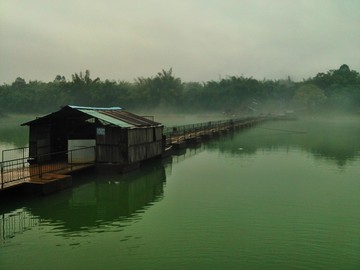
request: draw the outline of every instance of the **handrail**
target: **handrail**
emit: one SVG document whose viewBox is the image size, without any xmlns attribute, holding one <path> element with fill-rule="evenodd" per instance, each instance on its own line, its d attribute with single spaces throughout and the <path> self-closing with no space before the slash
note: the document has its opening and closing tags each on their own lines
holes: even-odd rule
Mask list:
<svg viewBox="0 0 360 270">
<path fill-rule="evenodd" d="M 226 124 L 237 123 L 241 123 L 246 121 L 253 120 L 260 118 L 261 117 L 247 117 L 243 118 L 232 119 L 213 121 L 203 122 L 192 124 L 183 125 L 171 126 L 165 127 L 164 130 L 165 133 L 171 133 L 173 129 L 182 130 L 186 130 L 184 131 L 192 130 L 198 127 L 210 127 L 208 126 L 214 127 Z"/>
<path fill-rule="evenodd" d="M 67 169 L 73 170 L 74 153 L 88 149 L 94 149 L 94 156 L 96 156 L 95 146 L 90 147 L 84 147 L 76 149 L 65 151 L 61 151 L 38 155 L 2 161 L 0 164 L 1 170 L 1 188 L 4 188 L 5 184 L 17 181 L 21 183 L 32 177 L 39 177 L 41 178 L 43 174 L 52 172 L 61 171 Z M 67 160 L 63 161 L 66 156 Z M 86 164 L 93 163 L 91 162 L 87 162 Z"/>
<path fill-rule="evenodd" d="M 22 156 L 25 157 L 25 151 L 29 149 L 29 147 L 17 147 L 19 148 L 6 149 L 2 151 L 2 158 L 1 160 L 2 162 L 5 161 L 6 157 L 5 159 L 5 154 L 9 152 L 12 152 L 22 150 Z"/>
<path fill-rule="evenodd" d="M 232 127 L 236 127 L 243 126 L 249 124 L 255 123 L 266 118 L 264 117 L 245 117 L 243 118 L 239 118 L 223 120 L 205 122 L 193 124 L 165 127 L 164 130 L 164 135 L 166 135 L 166 143 L 171 144 L 173 138 L 181 138 L 186 139 L 192 136 L 197 136 L 202 133 L 209 132 L 213 131 L 216 132 Z"/>
</svg>

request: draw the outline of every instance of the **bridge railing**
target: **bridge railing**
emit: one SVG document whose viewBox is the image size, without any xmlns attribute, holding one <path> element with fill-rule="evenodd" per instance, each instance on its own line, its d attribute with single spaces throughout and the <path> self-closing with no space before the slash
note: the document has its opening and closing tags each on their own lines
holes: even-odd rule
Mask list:
<svg viewBox="0 0 360 270">
<path fill-rule="evenodd" d="M 94 145 L 90 147 L 84 147 L 72 150 L 66 151 L 53 152 L 51 153 L 33 156 L 26 156 L 8 160 L 3 160 L 0 164 L 1 173 L 0 174 L 0 190 L 8 185 L 23 183 L 31 178 L 37 177 L 41 178 L 43 174 L 63 171 L 65 170 L 71 172 L 75 162 L 79 163 L 79 156 L 86 151 L 86 155 L 90 153 L 95 157 L 96 153 Z M 95 158 L 94 161 L 80 162 L 83 164 L 95 163 Z M 3 152 L 3 157 L 6 156 Z M 3 151 L 9 151 L 8 149 Z"/>
<path fill-rule="evenodd" d="M 205 122 L 193 124 L 176 126 L 164 127 L 164 135 L 166 135 L 166 144 L 171 144 L 171 143 L 175 137 L 179 140 L 185 140 L 191 137 L 195 137 L 205 133 L 212 133 L 231 128 L 232 127 L 238 127 L 244 125 L 248 123 L 254 123 L 264 118 L 262 117 L 248 117 L 244 118 L 241 118 L 224 120 Z"/>
</svg>

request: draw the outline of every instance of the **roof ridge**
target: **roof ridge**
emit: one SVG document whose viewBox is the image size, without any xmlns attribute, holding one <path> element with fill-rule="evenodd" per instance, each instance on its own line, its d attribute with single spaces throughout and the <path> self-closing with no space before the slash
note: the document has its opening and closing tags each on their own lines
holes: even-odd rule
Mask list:
<svg viewBox="0 0 360 270">
<path fill-rule="evenodd" d="M 66 105 L 69 107 L 74 109 L 85 110 L 123 110 L 123 108 L 119 107 L 92 107 L 84 106 L 70 105 Z"/>
</svg>

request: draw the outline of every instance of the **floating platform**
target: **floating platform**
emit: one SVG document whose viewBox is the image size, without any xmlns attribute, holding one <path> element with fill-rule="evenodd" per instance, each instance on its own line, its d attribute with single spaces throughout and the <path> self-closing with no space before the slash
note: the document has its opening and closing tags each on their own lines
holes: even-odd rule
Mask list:
<svg viewBox="0 0 360 270">
<path fill-rule="evenodd" d="M 122 174 L 137 170 L 138 169 L 140 168 L 140 162 L 136 162 L 136 163 L 129 164 L 109 163 L 97 163 L 95 166 L 96 171 L 99 173 L 120 173 Z"/>
<path fill-rule="evenodd" d="M 72 186 L 72 175 L 52 174 L 49 173 L 42 176 L 42 178 L 36 178 L 32 179 L 29 181 L 24 183 L 22 187 L 24 194 L 31 195 L 46 195 L 57 192 L 64 189 L 68 188 Z"/>
<path fill-rule="evenodd" d="M 174 150 L 185 149 L 187 146 L 186 141 L 180 141 L 172 143 L 172 145 L 174 149 Z"/>
<path fill-rule="evenodd" d="M 15 180 L 18 176 L 22 176 L 22 179 L 6 182 L 2 187 L 1 192 L 5 192 L 9 190 L 15 189 L 22 193 L 29 195 L 46 195 L 68 188 L 72 186 L 72 174 L 76 173 L 83 170 L 94 167 L 95 164 L 68 164 L 61 162 L 59 163 L 43 164 L 41 168 L 42 174 L 38 173 L 39 169 L 39 165 L 32 165 L 11 170 L 3 174 L 3 179 L 9 179 L 15 176 Z M 62 168 L 60 169 L 53 169 L 55 168 Z"/>
<path fill-rule="evenodd" d="M 93 167 L 100 173 L 112 172 L 125 173 L 136 170 L 140 167 L 142 163 L 154 158 L 165 158 L 174 155 L 179 155 L 189 147 L 193 148 L 199 146 L 202 142 L 225 135 L 233 131 L 240 130 L 257 124 L 267 120 L 274 120 L 270 117 L 250 117 L 242 119 L 233 119 L 222 121 L 202 123 L 171 128 L 170 132 L 161 134 L 162 141 L 153 146 L 158 150 L 155 155 L 151 155 L 145 159 L 128 159 L 134 161 L 130 164 L 126 163 L 113 163 L 105 159 L 95 159 L 90 163 L 80 163 L 72 162 L 72 158 L 76 150 L 71 150 L 70 159 L 61 162 L 55 161 L 37 164 L 29 164 L 27 158 L 17 159 L 1 162 L 1 166 L 0 191 L 18 189 L 27 194 L 35 194 L 44 195 L 53 193 L 68 188 L 72 186 L 72 178 L 71 174 L 77 171 Z M 147 148 L 141 151 L 145 153 L 153 148 Z"/>
<path fill-rule="evenodd" d="M 187 145 L 193 145 L 200 144 L 202 142 L 201 137 L 202 136 L 195 136 L 197 137 L 192 137 L 188 138 L 185 140 Z"/>
</svg>

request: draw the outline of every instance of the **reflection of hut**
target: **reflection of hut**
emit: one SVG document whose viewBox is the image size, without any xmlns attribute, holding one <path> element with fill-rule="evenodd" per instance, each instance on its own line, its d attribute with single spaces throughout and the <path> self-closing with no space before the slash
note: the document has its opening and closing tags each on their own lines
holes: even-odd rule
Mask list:
<svg viewBox="0 0 360 270">
<path fill-rule="evenodd" d="M 164 186 L 166 179 L 166 174 L 165 169 L 159 162 L 157 167 L 146 167 L 138 173 L 119 176 L 112 174 L 108 175 L 107 181 L 96 181 L 96 179 L 102 179 L 100 175 L 89 181 L 87 176 L 83 178 L 80 184 L 71 192 L 65 193 L 61 196 L 50 197 L 46 200 L 35 200 L 31 203 L 27 205 L 26 209 L 17 209 L 14 204 L 4 204 L 6 211 L 0 217 L 0 224 L 6 224 L 6 226 L 0 226 L 0 241 L 9 239 L 33 227 L 38 227 L 40 220 L 47 220 L 49 223 L 56 224 L 57 232 L 65 234 L 74 232 L 78 233 L 82 231 L 87 233 L 98 232 L 99 228 L 106 228 L 108 230 L 125 226 L 130 223 L 126 220 L 130 220 L 135 217 L 137 212 L 145 211 L 152 204 L 162 198 L 164 194 Z M 62 209 L 62 211 L 54 211 L 54 209 Z"/>
<path fill-rule="evenodd" d="M 36 160 L 42 154 L 43 159 L 50 160 L 69 157 L 69 151 L 83 147 L 92 147 L 97 151 L 83 151 L 80 157 L 75 161 L 73 156 L 71 162 L 94 161 L 98 164 L 104 164 L 129 165 L 137 164 L 141 161 L 157 156 L 161 156 L 163 149 L 163 125 L 152 120 L 133 114 L 118 107 L 104 108 L 85 107 L 75 106 L 65 106 L 58 111 L 45 116 L 23 124 L 30 126 L 29 147 L 29 155 Z"/>
</svg>

